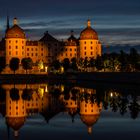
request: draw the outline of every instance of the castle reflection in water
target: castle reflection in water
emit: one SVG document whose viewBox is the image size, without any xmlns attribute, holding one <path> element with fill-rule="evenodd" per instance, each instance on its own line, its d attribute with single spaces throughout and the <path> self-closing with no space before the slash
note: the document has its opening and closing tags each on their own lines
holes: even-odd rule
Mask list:
<svg viewBox="0 0 140 140">
<path fill-rule="evenodd" d="M 130 95 L 122 94 L 114 90 L 107 90 L 101 92 L 100 89 L 93 89 L 77 87 L 71 87 L 65 86 L 61 84 L 57 85 L 45 84 L 18 84 L 14 85 L 14 84 L 1 85 L 0 90 L 0 112 L 5 118 L 5 125 L 7 125 L 8 132 L 11 127 L 13 131 L 15 137 L 19 137 L 19 132 L 21 128 L 25 123 L 29 117 L 32 117 L 37 114 L 41 114 L 45 119 L 47 123 L 49 120 L 61 112 L 67 112 L 67 114 L 71 116 L 73 123 L 74 121 L 74 116 L 79 114 L 82 123 L 83 123 L 87 126 L 87 130 L 90 135 L 92 132 L 92 128 L 99 118 L 102 110 L 110 109 L 114 112 L 119 111 L 122 116 L 129 111 L 132 118 L 136 119 L 139 113 L 140 107 L 138 103 L 138 99 L 136 95 Z"/>
</svg>

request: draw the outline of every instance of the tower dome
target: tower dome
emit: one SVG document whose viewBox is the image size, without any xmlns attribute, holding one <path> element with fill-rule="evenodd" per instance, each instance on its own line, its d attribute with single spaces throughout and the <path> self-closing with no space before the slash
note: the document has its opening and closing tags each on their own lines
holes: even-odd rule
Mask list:
<svg viewBox="0 0 140 140">
<path fill-rule="evenodd" d="M 97 32 L 93 29 L 91 27 L 91 22 L 89 19 L 87 22 L 87 27 L 81 32 L 80 36 L 80 40 L 90 40 L 91 39 L 98 40 L 98 36 Z"/>
<path fill-rule="evenodd" d="M 6 119 L 6 123 L 13 129 L 16 131 L 20 129 L 24 124 L 25 120 L 25 117 L 7 117 Z"/>
<path fill-rule="evenodd" d="M 100 116 L 99 114 L 95 115 L 81 115 L 81 121 L 85 124 L 87 125 L 88 129 L 88 133 L 91 134 L 92 132 L 92 126 L 96 123 Z"/>
<path fill-rule="evenodd" d="M 20 28 L 17 24 L 17 20 L 18 19 L 14 18 L 13 23 L 14 24 L 11 28 L 7 30 L 6 34 L 6 38 L 18 38 L 25 39 L 26 38 L 25 35 L 24 30 Z"/>
</svg>

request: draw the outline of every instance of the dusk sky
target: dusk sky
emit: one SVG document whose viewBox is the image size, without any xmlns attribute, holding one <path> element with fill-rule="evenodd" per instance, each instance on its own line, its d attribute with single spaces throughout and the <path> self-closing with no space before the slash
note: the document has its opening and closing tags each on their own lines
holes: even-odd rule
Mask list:
<svg viewBox="0 0 140 140">
<path fill-rule="evenodd" d="M 12 26 L 12 19 L 16 16 L 19 20 L 19 25 L 25 30 L 27 38 L 32 40 L 36 39 L 40 39 L 43 35 L 45 31 L 48 31 L 58 39 L 66 39 L 70 34 L 70 30 L 74 30 L 76 37 L 79 37 L 81 31 L 86 27 L 86 23 L 87 19 L 91 19 L 92 27 L 97 31 L 102 44 L 107 45 L 129 45 L 131 46 L 140 45 L 140 0 L 84 0 L 86 1 L 80 0 L 68 0 L 70 1 L 64 0 L 27 0 L 4 0 L 0 2 L 0 38 L 4 35 L 3 31 L 5 30 L 6 19 L 7 11 L 8 11 L 10 18 L 10 23 Z"/>
</svg>

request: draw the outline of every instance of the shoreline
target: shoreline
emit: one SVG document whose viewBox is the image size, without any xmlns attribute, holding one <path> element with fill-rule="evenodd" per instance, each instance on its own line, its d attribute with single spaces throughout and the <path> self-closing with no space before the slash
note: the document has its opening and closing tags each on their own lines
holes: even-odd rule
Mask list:
<svg viewBox="0 0 140 140">
<path fill-rule="evenodd" d="M 56 80 L 54 81 L 58 82 L 70 81 L 73 83 L 78 83 L 83 81 L 84 82 L 93 82 L 110 83 L 131 84 L 136 85 L 140 85 L 140 73 L 138 72 L 93 72 L 89 73 L 85 72 L 70 72 L 72 73 L 58 74 L 22 74 L 15 74 L 17 75 L 11 74 L 1 74 L 0 77 L 0 84 L 15 83 L 15 84 L 22 83 L 42 83 L 44 82 Z"/>
</svg>

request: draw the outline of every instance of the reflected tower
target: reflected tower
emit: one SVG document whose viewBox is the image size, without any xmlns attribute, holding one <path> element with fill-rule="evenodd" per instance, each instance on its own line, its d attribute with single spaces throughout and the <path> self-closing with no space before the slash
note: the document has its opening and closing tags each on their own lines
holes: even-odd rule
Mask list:
<svg viewBox="0 0 140 140">
<path fill-rule="evenodd" d="M 92 132 L 92 127 L 97 121 L 99 119 L 102 108 L 102 103 L 99 103 L 99 105 L 96 101 L 96 99 L 92 100 L 90 99 L 94 97 L 91 96 L 96 93 L 88 92 L 90 93 L 84 93 L 84 97 L 85 97 L 84 99 L 80 100 L 79 109 L 80 107 L 80 115 L 82 122 L 86 124 L 87 125 L 88 133 L 91 134 Z"/>
<path fill-rule="evenodd" d="M 21 95 L 22 97 L 22 90 L 20 90 L 16 89 L 20 92 L 16 92 L 16 94 L 13 92 L 14 93 L 10 92 L 15 90 L 12 89 L 15 89 L 8 86 L 5 88 L 7 88 L 6 93 L 6 124 L 14 130 L 14 135 L 17 139 L 19 135 L 18 132 L 19 134 L 19 129 L 23 126 L 26 118 L 26 111 L 25 102 L 22 98 Z M 18 99 L 15 99 L 16 96 L 18 96 Z"/>
</svg>

